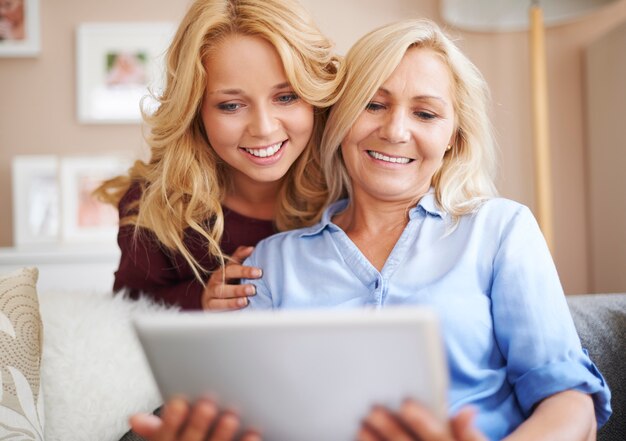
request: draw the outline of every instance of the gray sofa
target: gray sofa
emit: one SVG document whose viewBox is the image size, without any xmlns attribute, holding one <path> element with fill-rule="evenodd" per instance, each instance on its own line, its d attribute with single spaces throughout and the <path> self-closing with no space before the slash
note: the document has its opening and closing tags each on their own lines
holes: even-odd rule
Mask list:
<svg viewBox="0 0 626 441">
<path fill-rule="evenodd" d="M 604 376 L 611 390 L 613 414 L 608 422 L 598 433 L 598 441 L 626 441 L 626 293 L 620 294 L 606 294 L 572 295 L 567 297 L 568 302 L 572 316 L 583 345 Z"/>
</svg>

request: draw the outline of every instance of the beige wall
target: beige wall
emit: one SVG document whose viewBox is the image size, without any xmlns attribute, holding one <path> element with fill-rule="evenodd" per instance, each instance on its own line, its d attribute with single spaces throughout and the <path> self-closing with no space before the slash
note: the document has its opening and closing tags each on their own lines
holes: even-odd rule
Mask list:
<svg viewBox="0 0 626 441">
<path fill-rule="evenodd" d="M 148 20 L 179 20 L 187 2 L 148 0 L 94 2 L 81 0 L 41 1 L 43 51 L 37 59 L 0 59 L 0 206 L 5 207 L 0 218 L 0 246 L 11 245 L 10 159 L 14 154 L 43 153 L 95 153 L 129 151 L 138 154 L 143 150 L 139 126 L 103 126 L 78 124 L 75 117 L 74 29 L 80 22 Z M 554 182 L 555 234 L 554 255 L 566 292 L 581 293 L 591 289 L 587 214 L 590 206 L 586 196 L 583 48 L 626 18 L 626 0 L 620 1 L 573 23 L 547 30 L 548 73 Z M 530 106 L 527 35 L 523 32 L 493 34 L 454 32 L 465 51 L 484 73 L 492 88 L 494 104 L 494 120 L 501 149 L 501 170 L 498 186 L 503 195 L 533 207 Z M 439 21 L 437 0 L 301 0 L 312 12 L 323 30 L 336 41 L 339 52 L 344 52 L 357 37 L 376 25 L 407 17 L 428 17 Z"/>
<path fill-rule="evenodd" d="M 626 187 L 626 144 L 624 140 L 624 130 L 626 122 L 626 22 L 598 40 L 586 50 L 586 110 L 588 125 L 587 142 L 588 148 L 587 162 L 589 194 L 590 283 L 593 290 L 602 292 L 623 291 L 626 286 L 626 198 L 624 191 Z"/>
</svg>

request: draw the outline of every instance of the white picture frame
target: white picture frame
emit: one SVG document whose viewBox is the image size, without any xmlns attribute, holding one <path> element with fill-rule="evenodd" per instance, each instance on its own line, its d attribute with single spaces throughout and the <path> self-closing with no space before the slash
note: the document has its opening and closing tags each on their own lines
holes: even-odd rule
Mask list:
<svg viewBox="0 0 626 441">
<path fill-rule="evenodd" d="M 7 3 L 3 5 L 5 9 L 0 8 L 0 57 L 32 57 L 37 56 L 40 52 L 40 9 L 39 0 L 3 0 Z"/>
<path fill-rule="evenodd" d="M 14 247 L 20 248 L 57 243 L 60 236 L 60 189 L 58 183 L 58 172 L 59 162 L 56 156 L 39 155 L 25 156 L 15 156 L 12 161 L 13 232 Z"/>
<path fill-rule="evenodd" d="M 82 157 L 65 157 L 61 159 L 59 171 L 61 194 L 61 226 L 61 242 L 66 243 L 115 243 L 118 227 L 118 213 L 116 208 L 111 205 L 99 201 L 90 193 L 105 180 L 127 172 L 130 162 L 123 158 L 110 156 L 104 157 L 80 156 Z"/>
<path fill-rule="evenodd" d="M 77 92 L 77 112 L 79 122 L 97 124 L 137 124 L 141 122 L 140 104 L 148 111 L 154 110 L 155 101 L 149 98 L 151 93 L 159 95 L 162 91 L 164 84 L 165 53 L 174 34 L 175 24 L 167 22 L 129 22 L 127 23 L 84 23 L 78 26 L 76 38 Z M 148 97 L 145 101 L 141 101 L 143 97 Z"/>
</svg>

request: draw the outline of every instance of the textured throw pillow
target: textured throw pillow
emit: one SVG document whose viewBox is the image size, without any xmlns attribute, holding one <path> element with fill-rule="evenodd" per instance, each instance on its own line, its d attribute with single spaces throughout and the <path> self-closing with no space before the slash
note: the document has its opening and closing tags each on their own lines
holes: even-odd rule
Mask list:
<svg viewBox="0 0 626 441">
<path fill-rule="evenodd" d="M 43 440 L 44 417 L 43 412 L 44 405 L 40 377 L 40 370 L 42 354 L 42 337 L 43 333 L 36 288 L 38 273 L 37 268 L 25 268 L 0 277 L 0 439 Z"/>
</svg>

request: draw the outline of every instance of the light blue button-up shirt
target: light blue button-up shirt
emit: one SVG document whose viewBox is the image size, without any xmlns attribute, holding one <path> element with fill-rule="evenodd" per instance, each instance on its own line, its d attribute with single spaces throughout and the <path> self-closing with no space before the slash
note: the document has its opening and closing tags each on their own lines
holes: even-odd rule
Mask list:
<svg viewBox="0 0 626 441">
<path fill-rule="evenodd" d="M 330 205 L 317 226 L 281 233 L 261 241 L 245 264 L 263 268 L 262 279 L 244 281 L 256 285 L 257 294 L 249 299 L 251 308 L 383 307 L 387 305 L 416 304 L 429 306 L 439 313 L 450 373 L 449 404 L 452 415 L 463 405 L 471 404 L 478 409 L 476 424 L 491 440 L 499 440 L 514 430 L 532 411 L 534 405 L 550 395 L 573 388 L 593 395 L 598 424 L 602 425 L 610 415 L 610 393 L 603 378 L 580 345 L 553 261 L 535 219 L 526 207 L 510 200 L 498 198 L 486 201 L 475 214 L 463 216 L 455 229 L 450 229 L 450 217 L 439 209 L 431 191 L 409 213 L 409 222 L 380 272 L 365 257 L 340 227 L 332 223 L 332 217 L 347 207 L 346 199 Z"/>
</svg>

